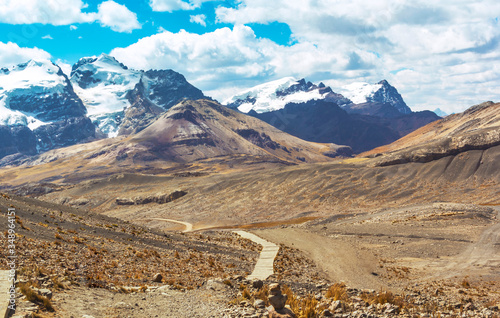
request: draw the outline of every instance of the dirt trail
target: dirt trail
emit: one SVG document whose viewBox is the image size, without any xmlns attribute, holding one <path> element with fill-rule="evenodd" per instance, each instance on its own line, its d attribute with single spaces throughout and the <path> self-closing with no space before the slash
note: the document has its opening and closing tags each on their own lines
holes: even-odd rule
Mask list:
<svg viewBox="0 0 500 318">
<path fill-rule="evenodd" d="M 472 244 L 461 254 L 451 260 L 439 261 L 429 265 L 431 267 L 435 267 L 438 273 L 434 277 L 441 278 L 450 278 L 454 276 L 458 273 L 468 273 L 472 274 L 477 270 L 481 272 L 482 276 L 493 275 L 500 276 L 500 207 L 494 207 L 497 211 L 497 223 L 491 226 L 484 231 L 476 242 Z M 488 272 L 484 270 L 490 270 Z"/>
<path fill-rule="evenodd" d="M 193 230 L 193 224 L 192 224 L 188 222 L 180 221 L 171 219 L 159 218 L 151 218 L 151 220 L 156 220 L 169 222 L 181 224 L 185 226 L 185 229 L 181 232 L 189 232 Z"/>
<path fill-rule="evenodd" d="M 341 240 L 309 232 L 303 229 L 291 228 L 278 228 L 254 231 L 258 235 L 276 243 L 281 243 L 289 247 L 299 249 L 315 262 L 317 266 L 327 274 L 333 282 L 344 281 L 353 287 L 374 289 L 387 288 L 383 281 L 377 276 L 377 269 L 378 260 L 373 254 Z"/>
<path fill-rule="evenodd" d="M 250 280 L 257 279 L 264 280 L 270 276 L 274 273 L 274 268 L 273 266 L 274 260 L 279 250 L 279 246 L 275 244 L 265 240 L 251 233 L 242 230 L 234 231 L 234 232 L 244 238 L 251 240 L 256 243 L 262 245 L 263 249 L 262 250 L 252 273 L 246 278 Z M 170 222 L 181 224 L 185 226 L 184 232 L 189 232 L 193 231 L 193 224 L 188 222 L 180 221 L 172 219 L 158 218 L 151 218 L 151 220 L 154 220 Z"/>
</svg>

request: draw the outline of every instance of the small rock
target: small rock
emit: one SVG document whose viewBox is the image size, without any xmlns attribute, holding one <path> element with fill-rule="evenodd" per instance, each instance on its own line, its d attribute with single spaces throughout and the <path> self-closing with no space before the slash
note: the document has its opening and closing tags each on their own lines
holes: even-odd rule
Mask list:
<svg viewBox="0 0 500 318">
<path fill-rule="evenodd" d="M 50 299 L 52 298 L 52 292 L 48 289 L 39 289 L 35 291 L 39 294 L 39 295 L 44 296 Z"/>
<path fill-rule="evenodd" d="M 283 308 L 279 310 L 274 309 L 276 308 L 271 308 L 268 312 L 269 318 L 296 318 L 297 316 L 291 310 L 287 308 Z"/>
<path fill-rule="evenodd" d="M 321 317 L 333 317 L 333 313 L 328 309 L 326 309 L 322 312 Z"/>
<path fill-rule="evenodd" d="M 270 295 L 268 298 L 269 302 L 274 308 L 278 313 L 280 311 L 279 310 L 283 309 L 286 303 L 287 299 L 287 295 L 283 295 L 281 292 L 280 285 L 276 283 L 270 285 L 270 292 L 269 290 Z"/>
<path fill-rule="evenodd" d="M 260 299 L 256 299 L 254 302 L 253 306 L 258 309 L 261 308 L 265 308 L 265 303 L 264 301 Z"/>
<path fill-rule="evenodd" d="M 153 278 L 153 282 L 156 282 L 161 283 L 163 279 L 163 276 L 159 273 L 158 273 L 154 275 Z"/>
<path fill-rule="evenodd" d="M 113 305 L 112 306 L 112 307 L 117 308 L 126 308 L 130 306 L 128 305 L 124 302 L 119 302 Z"/>
<path fill-rule="evenodd" d="M 334 312 L 338 310 L 338 309 L 342 309 L 343 305 L 342 307 L 342 302 L 339 300 L 332 302 L 332 304 L 331 304 L 329 309 Z"/>
<path fill-rule="evenodd" d="M 264 285 L 262 280 L 254 280 L 252 283 L 253 288 L 259 289 L 263 287 L 263 285 Z"/>
</svg>

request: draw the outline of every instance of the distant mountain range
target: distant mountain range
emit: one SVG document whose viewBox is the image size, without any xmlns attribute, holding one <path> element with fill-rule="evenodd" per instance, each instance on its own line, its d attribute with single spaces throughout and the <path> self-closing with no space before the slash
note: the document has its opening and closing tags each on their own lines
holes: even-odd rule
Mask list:
<svg viewBox="0 0 500 318">
<path fill-rule="evenodd" d="M 187 82 L 184 76 L 172 70 L 154 70 L 142 71 L 130 69 L 109 55 L 101 54 L 100 56 L 83 58 L 73 65 L 69 78 L 59 66 L 47 60 L 32 61 L 9 68 L 0 68 L 0 158 L 8 157 L 1 162 L 7 163 L 48 150 L 104 138 L 136 134 L 155 122 L 166 111 L 183 100 L 209 99 L 203 92 Z M 385 80 L 376 84 L 356 83 L 343 87 L 340 95 L 322 83 L 317 85 L 303 79 L 286 78 L 263 84 L 237 94 L 225 102 L 226 106 L 262 120 L 277 128 L 307 141 L 350 146 L 357 153 L 391 142 L 439 117 L 430 111 L 413 113 L 396 89 Z"/>
<path fill-rule="evenodd" d="M 390 143 L 416 129 L 440 118 L 432 111 L 412 112 L 396 89 L 385 80 L 376 84 L 356 83 L 345 86 L 341 89 L 342 94 L 336 93 L 330 88 L 321 83 L 316 85 L 303 79 L 285 78 L 284 79 L 262 84 L 239 93 L 228 99 L 224 102 L 227 106 L 258 118 L 284 131 L 309 141 L 320 142 L 330 142 L 351 146 L 354 152 L 362 152 L 378 146 Z"/>
</svg>

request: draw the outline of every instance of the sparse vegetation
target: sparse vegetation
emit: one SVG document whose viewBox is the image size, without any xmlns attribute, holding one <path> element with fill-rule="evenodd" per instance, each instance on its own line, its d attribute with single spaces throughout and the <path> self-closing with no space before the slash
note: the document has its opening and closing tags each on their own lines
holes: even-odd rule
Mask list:
<svg viewBox="0 0 500 318">
<path fill-rule="evenodd" d="M 19 285 L 22 294 L 26 296 L 27 300 L 40 305 L 46 310 L 51 312 L 55 311 L 55 310 L 49 298 L 48 298 L 44 296 L 40 295 L 35 291 L 26 283 Z"/>
</svg>

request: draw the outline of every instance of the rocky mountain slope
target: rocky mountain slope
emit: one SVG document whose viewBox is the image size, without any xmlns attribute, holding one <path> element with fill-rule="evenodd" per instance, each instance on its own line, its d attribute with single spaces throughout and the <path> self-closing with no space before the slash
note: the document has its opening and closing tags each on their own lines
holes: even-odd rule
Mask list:
<svg viewBox="0 0 500 318">
<path fill-rule="evenodd" d="M 65 75 L 59 66 L 47 60 L 33 60 L 9 69 L 3 67 L 0 71 L 0 141 L 0 158 L 6 157 L 3 161 L 7 163 L 55 148 L 59 148 L 100 138 L 132 134 L 143 129 L 173 105 L 185 98 L 192 99 L 204 98 L 203 93 L 187 82 L 182 75 L 171 70 L 160 70 L 138 71 L 130 69 L 110 56 L 102 54 L 98 57 L 81 58 L 72 68 L 70 79 Z"/>
<path fill-rule="evenodd" d="M 32 60 L 9 69 L 3 67 L 0 71 L 0 129 L 2 133 L 0 138 L 4 141 L 0 145 L 0 157 L 11 155 L 16 156 L 29 155 L 55 148 L 62 147 L 84 141 L 90 140 L 96 137 L 95 127 L 86 116 L 86 109 L 78 96 L 74 91 L 70 81 L 58 66 L 47 60 Z"/>
<path fill-rule="evenodd" d="M 389 143 L 422 126 L 440 118 L 435 114 L 429 111 L 419 112 L 412 112 L 396 89 L 384 80 L 376 84 L 356 83 L 346 86 L 341 89 L 342 94 L 334 93 L 332 89 L 321 83 L 317 85 L 307 82 L 303 79 L 299 81 L 291 78 L 284 79 L 262 84 L 240 93 L 224 101 L 227 106 L 259 118 L 284 131 L 306 140 L 320 142 L 330 142 L 349 145 L 356 152 L 366 151 L 375 147 Z"/>
<path fill-rule="evenodd" d="M 120 172 L 135 172 L 140 171 L 154 173 L 178 169 L 182 171 L 187 166 L 205 167 L 210 170 L 217 170 L 218 164 L 228 167 L 244 165 L 256 167 L 260 164 L 269 164 L 277 166 L 284 166 L 307 162 L 323 162 L 332 161 L 336 157 L 349 157 L 352 153 L 351 148 L 328 143 L 318 143 L 308 142 L 283 132 L 253 117 L 229 109 L 211 100 L 200 100 L 196 101 L 186 100 L 173 107 L 163 114 L 152 124 L 140 132 L 127 137 L 121 136 L 49 151 L 17 163 L 26 168 L 27 175 L 13 167 L 2 171 L 15 171 L 16 177 L 8 178 L 10 182 L 21 183 L 38 180 L 52 181 L 65 179 L 82 180 Z"/>
<path fill-rule="evenodd" d="M 327 161 L 329 157 L 350 155 L 350 149 L 332 144 L 319 144 L 307 142 L 282 132 L 275 128 L 257 119 L 228 109 L 215 102 L 204 100 L 184 101 L 172 108 L 151 125 L 130 139 L 128 144 L 133 144 L 137 147 L 146 147 L 149 154 L 162 159 L 186 162 L 213 157 L 243 154 L 261 156 L 269 156 L 281 160 L 291 162 L 308 162 Z"/>
<path fill-rule="evenodd" d="M 475 150 L 483 151 L 496 146 L 500 145 L 500 103 L 486 102 L 481 104 L 474 106 L 462 113 L 450 115 L 445 118 L 427 125 L 413 132 L 391 144 L 367 152 L 361 155 L 370 156 L 380 156 L 378 164 L 383 165 L 388 165 L 406 162 L 427 162 L 450 156 L 453 156 L 466 151 Z"/>
<path fill-rule="evenodd" d="M 113 57 L 102 53 L 99 57 L 89 57 L 80 59 L 72 68 L 70 77 L 76 92 L 82 99 L 84 104 L 88 111 L 88 115 L 100 130 L 110 137 L 116 136 L 120 133 L 124 134 L 136 131 L 136 129 L 130 129 L 131 122 L 138 118 L 143 121 L 150 123 L 149 116 L 153 119 L 158 115 L 159 111 L 151 110 L 149 105 L 154 105 L 156 109 L 165 111 L 184 98 L 197 99 L 205 97 L 202 92 L 187 82 L 185 78 L 180 74 L 171 70 L 159 70 L 139 71 L 131 69 L 119 62 Z M 142 112 L 136 110 L 145 108 L 150 111 Z M 126 128 L 120 130 L 122 123 L 126 123 Z M 139 125 L 142 129 L 144 125 Z"/>
</svg>

